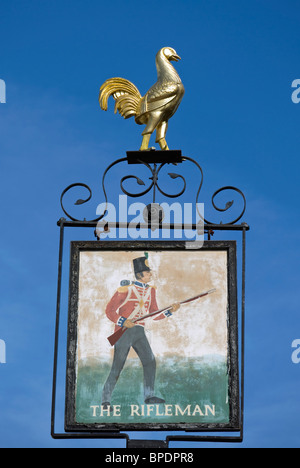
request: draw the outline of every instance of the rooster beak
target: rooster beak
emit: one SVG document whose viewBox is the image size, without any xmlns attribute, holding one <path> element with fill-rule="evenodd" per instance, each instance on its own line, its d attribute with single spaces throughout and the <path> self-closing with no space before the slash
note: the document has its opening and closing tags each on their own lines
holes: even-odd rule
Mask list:
<svg viewBox="0 0 300 468">
<path fill-rule="evenodd" d="M 173 55 L 172 55 L 171 59 L 177 62 L 177 61 L 181 60 L 181 57 L 179 55 L 175 54 Z"/>
</svg>

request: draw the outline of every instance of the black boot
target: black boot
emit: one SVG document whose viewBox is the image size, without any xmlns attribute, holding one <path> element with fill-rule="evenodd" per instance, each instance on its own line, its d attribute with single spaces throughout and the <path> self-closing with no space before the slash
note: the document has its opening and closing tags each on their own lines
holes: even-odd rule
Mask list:
<svg viewBox="0 0 300 468">
<path fill-rule="evenodd" d="M 145 403 L 148 404 L 164 404 L 165 402 L 165 400 L 155 396 L 151 397 L 150 397 L 146 399 L 145 398 Z"/>
</svg>

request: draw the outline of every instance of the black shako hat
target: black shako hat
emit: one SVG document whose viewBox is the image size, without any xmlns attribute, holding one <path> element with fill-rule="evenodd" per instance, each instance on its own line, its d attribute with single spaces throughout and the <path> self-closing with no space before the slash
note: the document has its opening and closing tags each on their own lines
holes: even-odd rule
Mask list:
<svg viewBox="0 0 300 468">
<path fill-rule="evenodd" d="M 148 256 L 144 256 L 133 260 L 134 272 L 135 274 L 140 273 L 147 271 L 151 271 L 151 270 L 148 263 Z"/>
</svg>

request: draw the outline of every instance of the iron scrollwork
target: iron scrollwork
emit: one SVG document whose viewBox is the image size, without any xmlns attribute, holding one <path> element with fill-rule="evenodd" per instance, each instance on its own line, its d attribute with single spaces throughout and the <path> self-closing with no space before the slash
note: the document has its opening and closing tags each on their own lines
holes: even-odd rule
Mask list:
<svg viewBox="0 0 300 468">
<path fill-rule="evenodd" d="M 159 205 L 156 201 L 156 197 L 157 191 L 165 197 L 175 199 L 183 195 L 186 191 L 187 187 L 187 183 L 186 179 L 183 175 L 176 172 L 167 173 L 172 180 L 179 179 L 183 182 L 180 190 L 173 194 L 162 189 L 159 183 L 159 178 L 161 171 L 168 163 L 164 162 L 159 164 L 155 163 L 149 163 L 141 160 L 136 163 L 142 165 L 148 169 L 151 175 L 148 179 L 151 181 L 147 187 L 144 181 L 139 177 L 133 174 L 123 176 L 120 182 L 120 187 L 123 193 L 129 197 L 136 198 L 144 196 L 153 190 L 153 202 L 147 206 L 147 210 L 144 215 L 145 221 L 149 221 L 154 216 L 161 222 L 164 214 L 160 212 Z M 235 225 L 243 216 L 246 209 L 246 200 L 245 196 L 241 190 L 233 186 L 224 186 L 213 193 L 211 200 L 212 206 L 216 211 L 224 213 L 231 209 L 234 204 L 234 200 L 228 202 L 222 207 L 218 206 L 216 200 L 217 196 L 222 192 L 233 191 L 237 193 L 241 198 L 243 203 L 242 209 L 238 216 L 234 219 L 228 222 L 223 225 Z M 67 211 L 64 205 L 64 198 L 67 193 L 76 187 L 82 187 L 88 191 L 88 197 L 84 199 L 77 199 L 74 205 L 82 205 L 89 202 L 92 198 L 92 191 L 90 187 L 83 183 L 75 183 L 70 185 L 62 192 L 60 201 L 62 209 L 66 216 L 72 221 L 87 222 L 99 222 L 106 216 L 107 209 L 99 216 L 94 219 L 90 220 L 85 219 L 81 220 L 74 217 Z M 195 201 L 199 216 L 201 217 L 197 206 L 199 200 L 204 178 L 202 168 L 198 162 L 191 158 L 187 157 L 182 157 L 182 163 L 187 161 L 195 165 L 200 174 L 200 180 L 196 195 Z M 102 182 L 102 188 L 105 200 L 106 209 L 108 204 L 108 198 L 106 188 L 106 177 L 109 171 L 115 166 L 124 162 L 128 162 L 127 157 L 118 159 L 109 165 L 103 173 Z M 146 188 L 137 192 L 133 192 L 125 187 L 126 181 L 134 179 L 138 185 Z M 217 223 L 202 218 L 206 225 L 214 225 Z M 222 221 L 218 224 L 224 224 Z"/>
<path fill-rule="evenodd" d="M 162 190 L 158 183 L 159 174 L 161 170 L 167 163 L 162 163 L 158 168 L 155 162 L 152 169 L 151 165 L 143 161 L 140 161 L 140 164 L 144 164 L 150 171 L 152 175 L 149 179 L 153 181 L 152 182 L 147 189 L 139 193 L 134 193 L 130 192 L 124 188 L 123 182 L 128 179 L 132 178 L 136 179 L 137 183 L 145 186 L 145 183 L 139 178 L 133 175 L 129 175 L 122 178 L 121 183 L 121 189 L 127 196 L 132 197 L 138 197 L 143 196 L 150 192 L 153 188 L 153 203 L 155 203 L 155 191 L 157 188 L 159 192 L 166 197 L 171 198 L 177 198 L 185 192 L 186 188 L 186 180 L 182 175 L 174 173 L 170 173 L 168 174 L 172 179 L 181 178 L 183 182 L 184 186 L 183 186 L 182 190 L 175 194 L 170 194 Z"/>
</svg>

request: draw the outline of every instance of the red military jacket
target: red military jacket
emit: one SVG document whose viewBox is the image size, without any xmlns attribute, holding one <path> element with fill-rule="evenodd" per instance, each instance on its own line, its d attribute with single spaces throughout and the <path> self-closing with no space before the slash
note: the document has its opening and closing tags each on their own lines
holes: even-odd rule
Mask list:
<svg viewBox="0 0 300 468">
<path fill-rule="evenodd" d="M 127 319 L 133 320 L 144 316 L 155 311 L 159 310 L 156 298 L 156 288 L 147 284 L 136 282 L 130 285 L 120 287 L 116 292 L 106 307 L 106 314 L 109 319 L 116 324 L 115 331 L 119 330 L 124 324 Z M 169 310 L 158 315 L 154 320 L 160 320 L 172 315 Z M 145 322 L 139 320 L 138 325 L 144 326 Z"/>
</svg>

